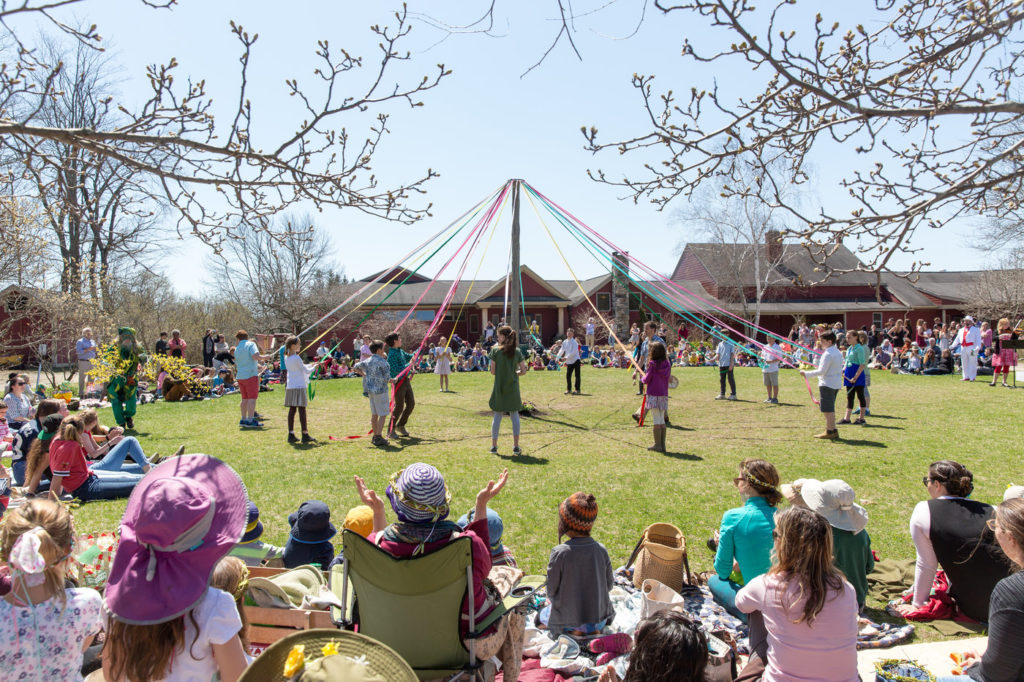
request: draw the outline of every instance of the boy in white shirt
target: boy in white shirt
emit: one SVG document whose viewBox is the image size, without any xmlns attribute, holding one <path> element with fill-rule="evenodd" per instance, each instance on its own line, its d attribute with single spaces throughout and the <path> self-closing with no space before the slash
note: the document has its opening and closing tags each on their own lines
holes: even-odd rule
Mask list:
<svg viewBox="0 0 1024 682">
<path fill-rule="evenodd" d="M 764 402 L 770 404 L 778 404 L 779 378 L 779 367 L 782 356 L 782 350 L 776 339 L 771 339 L 768 344 L 759 355 L 764 363 L 762 368 L 763 374 L 763 382 L 767 392 L 767 398 Z"/>
<path fill-rule="evenodd" d="M 814 436 L 820 439 L 838 440 L 839 436 L 835 421 L 835 402 L 837 394 L 843 386 L 843 370 L 845 362 L 843 356 L 835 347 L 836 337 L 833 331 L 825 331 L 819 338 L 823 352 L 819 358 L 818 367 L 814 370 L 801 370 L 801 374 L 806 377 L 818 377 L 820 400 L 820 411 L 825 416 L 826 428 L 825 432 Z"/>
</svg>

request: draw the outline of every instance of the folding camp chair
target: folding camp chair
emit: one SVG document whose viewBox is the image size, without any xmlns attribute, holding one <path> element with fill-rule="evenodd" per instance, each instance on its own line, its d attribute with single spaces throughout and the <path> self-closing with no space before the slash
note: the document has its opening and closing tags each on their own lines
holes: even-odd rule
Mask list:
<svg viewBox="0 0 1024 682">
<path fill-rule="evenodd" d="M 482 680 L 481 666 L 476 656 L 475 640 L 510 610 L 532 596 L 545 583 L 542 577 L 527 578 L 482 621 L 476 622 L 472 586 L 472 553 L 470 537 L 458 538 L 439 550 L 413 557 L 395 558 L 356 533 L 346 530 L 343 535 L 344 568 L 341 597 L 345 612 L 353 614 L 349 625 L 358 625 L 360 632 L 393 648 L 409 663 L 421 680 L 438 678 Z M 468 600 L 469 624 L 465 647 L 459 633 L 463 598 Z M 354 596 L 348 589 L 350 582 Z"/>
</svg>

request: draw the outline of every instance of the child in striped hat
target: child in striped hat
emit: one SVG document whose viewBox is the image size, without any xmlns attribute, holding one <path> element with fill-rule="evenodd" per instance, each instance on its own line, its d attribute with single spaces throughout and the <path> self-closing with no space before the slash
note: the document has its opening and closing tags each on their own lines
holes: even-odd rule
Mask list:
<svg viewBox="0 0 1024 682">
<path fill-rule="evenodd" d="M 553 635 L 565 634 L 583 636 L 597 634 L 613 619 L 614 611 L 609 596 L 614 580 L 610 558 L 605 547 L 590 536 L 599 509 L 594 495 L 576 491 L 559 505 L 559 540 L 566 534 L 569 540 L 553 548 L 547 569 L 547 585 L 549 604 L 540 614 L 539 620 L 547 626 Z"/>
</svg>

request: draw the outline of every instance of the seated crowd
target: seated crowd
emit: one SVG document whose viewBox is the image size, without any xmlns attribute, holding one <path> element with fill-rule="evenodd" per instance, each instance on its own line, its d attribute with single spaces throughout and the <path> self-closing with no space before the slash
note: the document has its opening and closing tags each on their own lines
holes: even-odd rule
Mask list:
<svg viewBox="0 0 1024 682">
<path fill-rule="evenodd" d="M 328 504 L 307 499 L 288 517 L 289 535 L 284 548 L 263 543 L 259 510 L 234 470 L 208 455 L 177 454 L 154 466 L 134 446 L 117 443 L 105 454 L 125 449 L 140 477 L 119 526 L 119 541 L 102 594 L 74 584 L 74 522 L 65 506 L 46 498 L 29 499 L 6 513 L 0 537 L 0 667 L 9 679 L 73 680 L 101 666 L 104 679 L 113 682 L 160 680 L 238 680 L 253 663 L 243 602 L 249 566 L 317 567 L 326 572 L 343 562 Z M 708 544 L 716 552 L 707 586 L 714 600 L 749 627 L 749 658 L 737 680 L 857 680 L 857 617 L 864 606 L 874 561 L 866 511 L 857 503 L 854 490 L 842 480 L 800 479 L 784 486 L 774 465 L 762 459 L 744 459 L 732 480 L 742 505 L 726 512 Z M 594 494 L 574 492 L 557 506 L 559 544 L 552 548 L 547 566 L 546 595 L 535 616 L 519 609 L 506 612 L 474 642 L 479 660 L 499 659 L 506 680 L 519 679 L 526 626 L 575 639 L 597 653 L 602 682 L 619 680 L 612 661 L 625 653 L 625 681 L 702 680 L 709 659 L 706 623 L 678 612 L 660 611 L 627 633 L 610 630 L 617 616 L 610 593 L 617 581 L 609 553 L 593 535 L 599 508 Z M 928 604 L 938 568 L 945 572 L 949 598 L 961 616 L 988 624 L 988 649 L 967 661 L 967 675 L 973 680 L 1017 680 L 1024 669 L 1024 573 L 1013 572 L 1024 565 L 1024 501 L 1021 488 L 1011 488 L 998 508 L 972 499 L 973 475 L 961 463 L 945 460 L 932 463 L 923 479 L 929 496 L 908 517 L 917 556 L 914 584 L 899 612 L 911 618 Z M 355 490 L 362 504 L 347 512 L 344 527 L 396 558 L 429 555 L 467 537 L 472 555 L 471 596 L 463 595 L 460 636 L 468 636 L 470 602 L 477 623 L 495 609 L 513 584 L 500 580 L 518 565 L 505 543 L 504 522 L 493 507 L 510 478 L 507 470 L 481 487 L 470 512 L 452 521 L 451 492 L 440 470 L 417 462 L 392 475 L 382 495 L 356 475 Z M 52 436 L 79 457 L 85 419 L 73 416 L 58 423 Z M 73 485 L 57 468 L 51 472 L 54 487 Z M 49 415 L 40 433 L 51 433 Z M 104 491 L 102 482 L 82 484 Z"/>
</svg>

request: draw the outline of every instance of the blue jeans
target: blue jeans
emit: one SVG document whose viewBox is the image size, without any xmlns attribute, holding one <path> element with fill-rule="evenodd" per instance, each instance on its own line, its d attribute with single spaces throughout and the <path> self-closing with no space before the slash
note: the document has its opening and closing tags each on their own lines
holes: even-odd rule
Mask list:
<svg viewBox="0 0 1024 682">
<path fill-rule="evenodd" d="M 84 502 L 96 500 L 107 500 L 125 498 L 129 497 L 135 486 L 144 478 L 144 474 L 138 473 L 104 471 L 94 471 L 88 480 L 71 493 Z"/>
<path fill-rule="evenodd" d="M 11 471 L 13 479 L 12 485 L 19 486 L 23 486 L 25 482 L 25 477 L 27 465 L 26 459 L 22 458 L 22 459 L 13 461 L 11 467 Z"/>
<path fill-rule="evenodd" d="M 150 464 L 136 438 L 132 437 L 125 437 L 110 449 L 106 455 L 100 460 L 90 463 L 89 468 L 94 471 L 113 472 L 122 472 L 142 475 L 144 467 Z M 125 465 L 125 460 L 129 455 L 134 463 Z"/>
<path fill-rule="evenodd" d="M 737 592 L 741 589 L 741 586 L 727 579 L 723 579 L 716 575 L 714 575 L 708 578 L 708 587 L 716 602 L 723 606 L 727 612 L 739 619 L 744 623 L 748 623 L 748 615 L 743 613 L 736 608 L 735 601 Z"/>
</svg>

